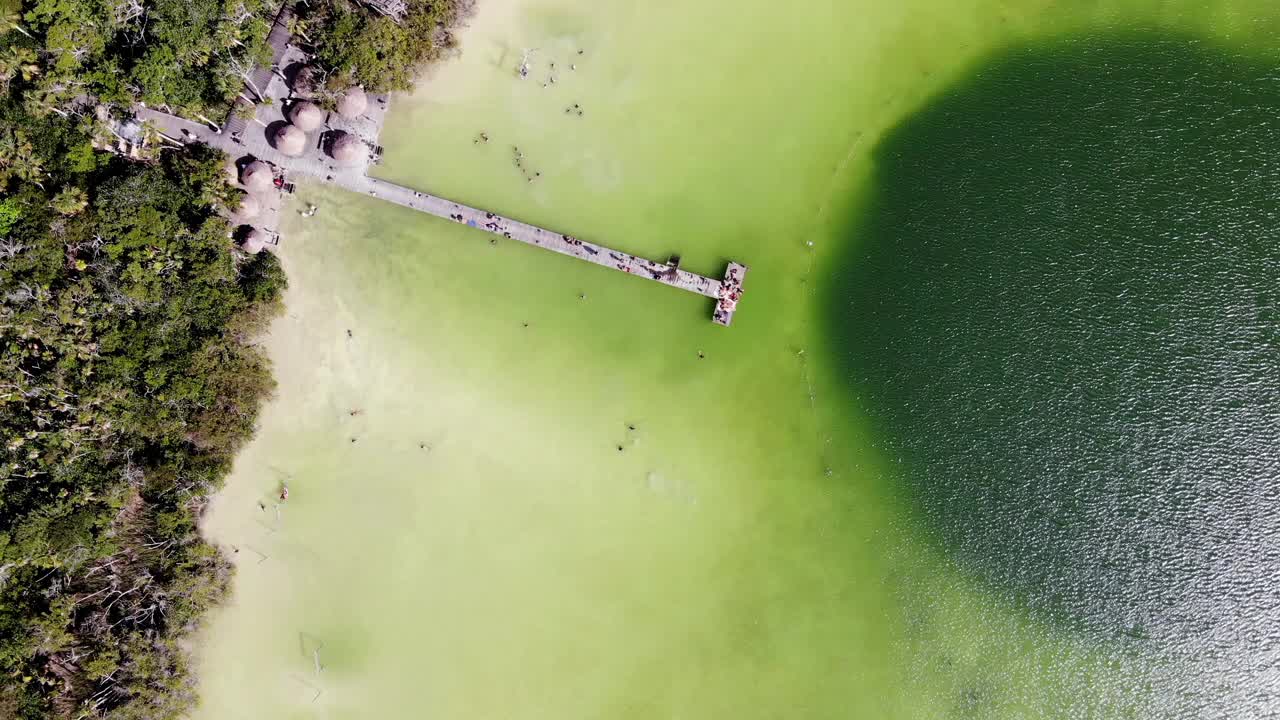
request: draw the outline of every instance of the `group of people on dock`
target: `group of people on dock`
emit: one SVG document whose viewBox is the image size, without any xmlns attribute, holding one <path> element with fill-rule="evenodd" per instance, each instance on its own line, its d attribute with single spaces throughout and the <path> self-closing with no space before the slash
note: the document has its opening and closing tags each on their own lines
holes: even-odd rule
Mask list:
<svg viewBox="0 0 1280 720">
<path fill-rule="evenodd" d="M 637 266 L 641 269 L 653 280 L 667 284 L 679 285 L 679 269 L 675 263 L 664 264 L 643 258 L 628 255 L 614 251 L 610 251 L 610 258 L 614 261 L 614 265 L 617 269 L 630 274 L 636 274 Z"/>
<path fill-rule="evenodd" d="M 714 315 L 717 321 L 722 321 L 725 325 L 735 311 L 743 292 L 743 268 L 735 263 L 731 263 L 722 282 L 719 297 Z"/>
<path fill-rule="evenodd" d="M 499 234 L 508 239 L 512 239 L 512 234 L 499 222 L 504 219 L 492 213 L 486 212 L 485 214 L 487 221 L 481 224 L 477 223 L 475 219 L 468 219 L 464 213 L 453 213 L 449 215 L 449 219 L 459 223 L 465 224 L 471 227 L 481 228 L 493 234 Z"/>
<path fill-rule="evenodd" d="M 561 237 L 566 244 L 574 248 L 573 255 L 587 259 L 589 259 L 577 252 L 579 250 L 593 256 L 598 254 L 599 250 L 594 246 L 585 243 L 579 239 L 572 236 L 562 234 Z"/>
<path fill-rule="evenodd" d="M 504 219 L 490 212 L 485 212 L 487 222 L 482 225 L 485 229 L 492 233 L 499 233 L 506 238 L 511 239 L 513 235 L 499 222 Z"/>
<path fill-rule="evenodd" d="M 442 200 L 408 188 L 404 188 L 382 181 L 370 181 L 380 190 L 386 190 L 387 199 L 420 211 L 434 214 L 491 234 L 490 243 L 496 244 L 498 236 L 553 250 L 636 276 L 707 296 L 716 300 L 715 319 L 722 325 L 728 324 L 743 293 L 742 286 L 746 267 L 733 262 L 722 281 L 681 270 L 678 257 L 663 263 L 593 244 L 567 234 L 549 232 L 494 213 Z M 608 253 L 608 257 L 601 257 L 601 253 Z"/>
</svg>

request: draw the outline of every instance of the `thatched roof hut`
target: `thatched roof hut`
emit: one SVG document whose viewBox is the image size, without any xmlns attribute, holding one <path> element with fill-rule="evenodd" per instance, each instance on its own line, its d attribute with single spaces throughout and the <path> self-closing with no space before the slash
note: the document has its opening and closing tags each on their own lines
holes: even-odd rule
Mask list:
<svg viewBox="0 0 1280 720">
<path fill-rule="evenodd" d="M 268 234 L 260 228 L 254 227 L 249 230 L 245 235 L 242 241 L 241 246 L 244 251 L 251 254 L 257 253 L 263 250 L 268 243 Z"/>
<path fill-rule="evenodd" d="M 256 217 L 261 213 L 262 205 L 257 197 L 251 194 L 246 193 L 241 195 L 239 205 L 236 209 L 235 214 L 238 218 L 245 219 L 250 219 Z"/>
<path fill-rule="evenodd" d="M 349 166 L 358 164 L 367 158 L 368 154 L 363 142 L 358 138 L 350 133 L 339 131 L 334 134 L 330 141 L 329 148 L 330 155 L 340 164 Z"/>
<path fill-rule="evenodd" d="M 244 167 L 241 173 L 241 183 L 250 192 L 263 192 L 269 190 L 273 187 L 273 174 L 271 168 L 264 162 L 260 160 L 254 160 Z"/>
<path fill-rule="evenodd" d="M 305 100 L 297 103 L 290 109 L 289 116 L 290 121 L 304 132 L 311 132 L 320 127 L 324 120 L 324 113 L 316 104 Z"/>
<path fill-rule="evenodd" d="M 302 97 L 311 97 L 320 89 L 321 83 L 320 73 L 319 69 L 311 65 L 306 65 L 297 70 L 293 77 L 291 87 L 295 94 Z"/>
<path fill-rule="evenodd" d="M 283 154 L 290 156 L 299 156 L 305 150 L 307 141 L 305 132 L 295 125 L 285 124 L 277 129 L 274 138 L 274 144 L 277 150 Z"/>
<path fill-rule="evenodd" d="M 353 119 L 362 115 L 368 107 L 368 101 L 367 96 L 362 88 L 358 86 L 349 87 L 338 99 L 336 107 L 339 114 L 349 119 Z"/>
</svg>

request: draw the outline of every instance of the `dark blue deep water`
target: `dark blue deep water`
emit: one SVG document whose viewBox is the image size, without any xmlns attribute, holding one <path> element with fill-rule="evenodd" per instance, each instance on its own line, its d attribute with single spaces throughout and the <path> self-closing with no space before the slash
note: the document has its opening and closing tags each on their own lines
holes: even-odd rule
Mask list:
<svg viewBox="0 0 1280 720">
<path fill-rule="evenodd" d="M 1163 717 L 1280 717 L 1280 66 L 1180 37 L 1128 33 L 1086 37 L 1003 52 L 890 132 L 876 150 L 872 189 L 851 220 L 849 255 L 831 291 L 829 322 L 855 407 L 869 414 L 899 472 L 897 479 L 926 534 L 965 572 L 1018 608 L 1071 634 L 1136 646 L 1173 681 L 1157 686 L 1153 713 Z"/>
</svg>

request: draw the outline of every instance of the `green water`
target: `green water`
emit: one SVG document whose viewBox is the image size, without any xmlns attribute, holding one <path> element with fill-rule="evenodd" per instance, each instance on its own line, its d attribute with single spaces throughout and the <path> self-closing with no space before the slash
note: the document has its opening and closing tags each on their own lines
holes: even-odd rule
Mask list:
<svg viewBox="0 0 1280 720">
<path fill-rule="evenodd" d="M 1180 684 L 1128 640 L 1081 631 L 1039 612 L 954 556 L 902 480 L 909 469 L 884 418 L 851 394 L 844 353 L 864 345 L 852 338 L 831 353 L 832 281 L 851 272 L 850 257 L 876 239 L 851 228 L 850 215 L 870 200 L 884 134 L 970 74 L 996 49 L 1131 21 L 1250 47 L 1273 37 L 1277 19 L 1266 3 L 1091 3 L 1086 11 L 1044 2 L 811 3 L 782 12 L 767 2 L 648 3 L 490 0 L 462 38 L 462 54 L 394 104 L 381 176 L 640 254 L 682 253 L 687 268 L 717 274 L 729 257 L 751 265 L 747 296 L 731 330 L 714 327 L 704 300 L 361 198 L 304 187 L 299 198 L 321 206 L 314 219 L 290 218 L 282 253 L 291 278 L 287 312 L 268 337 L 280 390 L 207 521 L 213 537 L 239 550 L 235 599 L 206 633 L 200 718 L 1159 717 L 1169 689 L 1211 699 L 1225 693 Z M 523 48 L 537 48 L 532 78 L 513 77 Z M 511 163 L 514 144 L 540 177 L 530 184 Z M 271 496 L 284 479 L 292 494 L 277 518 Z M 541 87 L 554 60 L 558 82 Z"/>
<path fill-rule="evenodd" d="M 896 477 L 938 546 L 1017 605 L 1076 633 L 1106 639 L 1125 665 L 1138 655 L 1162 669 L 1154 679 L 1175 716 L 1261 715 L 1275 707 L 1274 652 L 1265 646 L 1280 633 L 1274 589 L 1280 576 L 1280 463 L 1280 394 L 1273 385 L 1280 364 L 1280 166 L 1273 151 L 1280 141 L 1280 87 L 1273 59 L 1232 52 L 1172 34 L 1138 31 L 1084 35 L 1002 51 L 983 63 L 982 70 L 900 124 L 876 145 L 873 191 L 851 216 L 851 251 L 832 289 L 831 323 L 856 402 L 876 417 L 891 455 L 905 466 Z M 1189 691 L 1178 685 L 1196 675 L 1219 687 Z"/>
</svg>

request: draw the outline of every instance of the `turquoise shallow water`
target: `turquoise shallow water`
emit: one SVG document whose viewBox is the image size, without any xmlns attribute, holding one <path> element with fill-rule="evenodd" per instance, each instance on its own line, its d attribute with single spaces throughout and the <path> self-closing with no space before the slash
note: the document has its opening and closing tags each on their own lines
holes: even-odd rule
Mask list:
<svg viewBox="0 0 1280 720">
<path fill-rule="evenodd" d="M 875 166 L 870 192 L 851 220 L 852 248 L 831 291 L 829 320 L 852 402 L 869 413 L 899 471 L 893 477 L 940 552 L 1007 601 L 1077 636 L 1096 638 L 1104 662 L 1153 690 L 1160 717 L 1264 717 L 1278 711 L 1280 680 L 1280 346 L 1280 77 L 1275 64 L 1183 37 L 1148 31 L 1083 35 L 1001 51 L 889 132 L 873 151 Z"/>
</svg>

